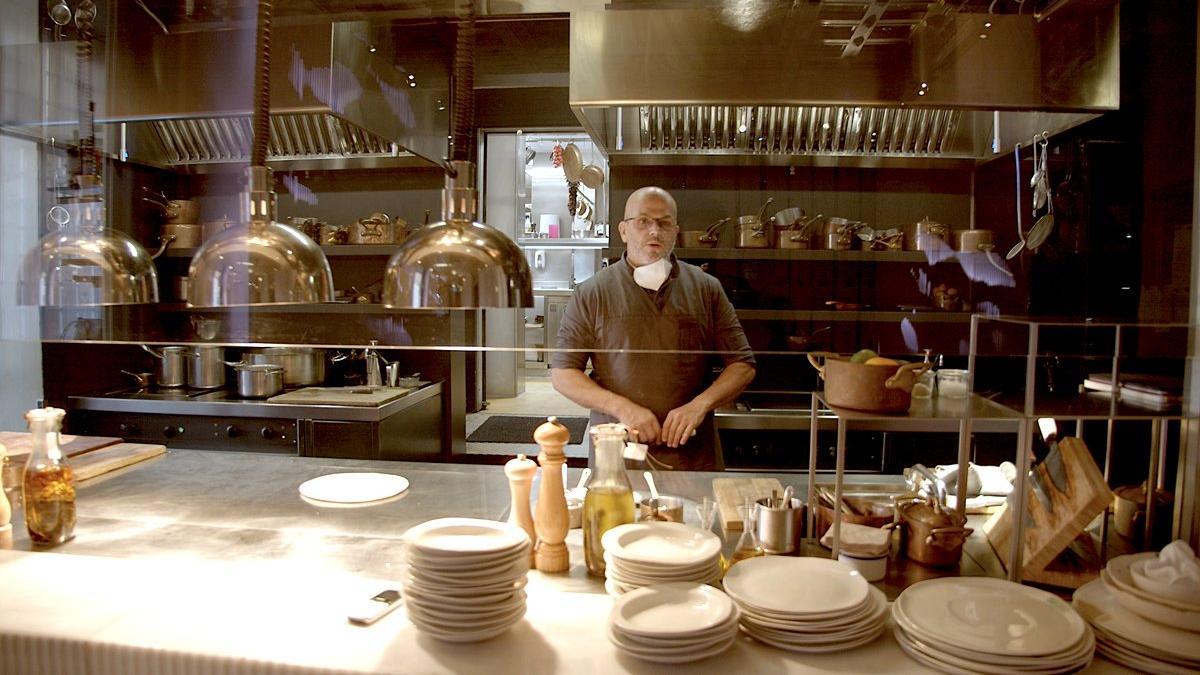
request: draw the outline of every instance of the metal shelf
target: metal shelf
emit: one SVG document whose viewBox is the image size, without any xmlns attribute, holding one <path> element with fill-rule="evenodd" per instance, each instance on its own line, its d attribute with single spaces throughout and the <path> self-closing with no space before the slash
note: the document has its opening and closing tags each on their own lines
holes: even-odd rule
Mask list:
<svg viewBox="0 0 1200 675">
<path fill-rule="evenodd" d="M 393 244 L 347 244 L 320 247 L 327 257 L 389 257 L 399 249 L 401 245 Z M 171 247 L 164 252 L 163 257 L 173 258 L 192 257 L 196 248 L 177 248 Z"/>
<path fill-rule="evenodd" d="M 703 259 L 770 260 L 869 262 L 929 262 L 925 252 L 917 251 L 871 251 L 853 250 L 845 251 L 823 250 L 786 249 L 690 248 L 676 247 L 673 251 L 677 257 L 683 259 Z M 611 258 L 620 257 L 625 247 L 609 247 L 604 249 L 604 255 Z"/>
<path fill-rule="evenodd" d="M 282 314 L 393 314 L 407 311 L 429 313 L 429 310 L 412 310 L 388 309 L 377 303 L 334 303 L 325 303 L 284 305 L 272 305 L 237 307 L 202 308 L 190 307 L 185 303 L 160 303 L 156 306 L 159 311 L 170 312 L 243 313 L 261 314 L 265 313 Z"/>
</svg>

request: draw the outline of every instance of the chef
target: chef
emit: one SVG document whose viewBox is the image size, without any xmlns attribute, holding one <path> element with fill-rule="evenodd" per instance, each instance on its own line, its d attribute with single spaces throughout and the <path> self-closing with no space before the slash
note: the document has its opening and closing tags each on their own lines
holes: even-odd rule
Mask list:
<svg viewBox="0 0 1200 675">
<path fill-rule="evenodd" d="M 562 318 L 551 363 L 553 387 L 579 405 L 591 408 L 591 424 L 617 421 L 636 431 L 637 440 L 650 446 L 649 463 L 656 468 L 695 469 L 723 469 L 712 411 L 737 397 L 755 376 L 755 360 L 738 319 L 718 280 L 688 263 L 677 260 L 672 252 L 679 227 L 676 201 L 660 187 L 642 187 L 630 195 L 618 230 L 627 250 L 622 258 L 579 286 L 571 298 Z M 713 381 L 710 365 L 718 357 L 724 367 Z M 590 359 L 592 371 L 589 377 L 584 371 Z"/>
</svg>

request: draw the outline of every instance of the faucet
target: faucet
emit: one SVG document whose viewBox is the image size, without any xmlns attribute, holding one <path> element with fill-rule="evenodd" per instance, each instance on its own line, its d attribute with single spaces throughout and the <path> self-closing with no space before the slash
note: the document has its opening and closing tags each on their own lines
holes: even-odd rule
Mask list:
<svg viewBox="0 0 1200 675">
<path fill-rule="evenodd" d="M 366 382 L 367 386 L 383 386 L 383 380 L 381 364 L 385 367 L 389 362 L 379 353 L 377 348 L 378 340 L 369 340 L 369 346 L 363 351 L 363 357 L 366 363 Z"/>
</svg>

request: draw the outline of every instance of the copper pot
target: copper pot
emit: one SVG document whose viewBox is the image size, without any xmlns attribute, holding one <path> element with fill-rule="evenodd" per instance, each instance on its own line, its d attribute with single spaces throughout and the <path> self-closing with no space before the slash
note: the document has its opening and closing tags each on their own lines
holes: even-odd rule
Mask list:
<svg viewBox="0 0 1200 675">
<path fill-rule="evenodd" d="M 857 239 L 856 232 L 863 227 L 863 223 L 839 217 L 832 217 L 825 220 L 820 235 L 820 245 L 826 250 L 852 250 Z"/>
<path fill-rule="evenodd" d="M 706 230 L 691 230 L 679 232 L 679 246 L 686 248 L 715 248 L 719 242 L 719 232 L 720 228 L 731 220 L 731 218 L 723 218 L 707 228 Z"/>
<path fill-rule="evenodd" d="M 934 222 L 927 217 L 918 222 L 910 224 L 904 226 L 905 250 L 918 251 L 929 251 L 950 248 L 952 240 L 952 228 L 948 225 Z"/>
<path fill-rule="evenodd" d="M 773 198 L 768 198 L 756 215 L 741 216 L 737 220 L 736 233 L 736 248 L 770 248 L 774 242 L 769 229 L 768 223 L 764 221 L 764 216 L 767 209 L 773 202 Z"/>
<path fill-rule="evenodd" d="M 373 213 L 369 217 L 360 219 L 349 227 L 349 244 L 392 244 L 394 240 L 392 219 L 385 213 Z"/>
<path fill-rule="evenodd" d="M 954 512 L 939 508 L 921 499 L 916 499 L 898 506 L 906 555 L 911 559 L 923 564 L 938 567 L 948 567 L 957 566 L 961 558 L 963 544 L 974 529 L 965 527 L 966 518 Z"/>
<path fill-rule="evenodd" d="M 955 235 L 957 246 L 957 250 L 961 252 L 976 252 L 989 250 L 993 243 L 993 234 L 991 230 L 981 229 L 970 229 L 966 230 L 959 230 Z"/>
<path fill-rule="evenodd" d="M 869 412 L 892 413 L 906 412 L 911 404 L 911 391 L 919 376 L 931 368 L 931 363 L 902 363 L 898 365 L 872 365 L 853 363 L 841 356 L 824 352 L 809 352 L 808 359 L 824 381 L 824 398 L 830 405 Z M 824 357 L 824 365 L 818 362 L 817 357 Z"/>
</svg>

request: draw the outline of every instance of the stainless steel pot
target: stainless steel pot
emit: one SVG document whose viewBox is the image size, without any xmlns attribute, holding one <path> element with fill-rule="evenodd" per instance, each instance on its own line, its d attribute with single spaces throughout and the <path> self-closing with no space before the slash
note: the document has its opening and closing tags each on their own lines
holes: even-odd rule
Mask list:
<svg viewBox="0 0 1200 675">
<path fill-rule="evenodd" d="M 284 368 L 278 365 L 268 364 L 230 363 L 236 372 L 237 382 L 237 389 L 239 396 L 246 398 L 265 398 L 273 396 L 281 391 L 283 387 Z"/>
<path fill-rule="evenodd" d="M 186 355 L 189 357 L 188 386 L 203 389 L 211 389 L 223 387 L 226 381 L 226 375 L 223 348 L 218 346 L 196 346 Z"/>
<path fill-rule="evenodd" d="M 199 246 L 202 241 L 202 226 L 198 224 L 182 223 L 169 223 L 163 225 L 161 229 L 161 236 L 164 238 L 171 236 L 175 237 L 171 244 L 177 248 L 194 248 Z"/>
<path fill-rule="evenodd" d="M 773 240 L 767 224 L 764 220 L 764 216 L 767 209 L 773 202 L 773 198 L 768 198 L 756 215 L 741 216 L 737 219 L 736 232 L 736 240 L 735 247 L 740 248 L 768 248 L 772 246 Z"/>
<path fill-rule="evenodd" d="M 181 387 L 185 385 L 186 379 L 186 359 L 188 348 L 181 346 L 168 346 L 158 350 L 153 349 L 146 345 L 141 345 L 143 350 L 160 360 L 157 375 L 157 384 L 161 387 Z"/>
<path fill-rule="evenodd" d="M 958 565 L 961 557 L 963 544 L 974 529 L 965 527 L 966 519 L 958 516 L 955 512 L 937 508 L 923 500 L 918 499 L 897 506 L 903 528 L 906 556 L 922 564 L 939 567 L 949 567 Z"/>
<path fill-rule="evenodd" d="M 284 367 L 283 383 L 288 386 L 303 386 L 323 384 L 325 379 L 325 352 L 320 349 L 300 347 L 270 347 L 246 351 L 241 359 L 245 363 L 278 365 Z"/>
</svg>

